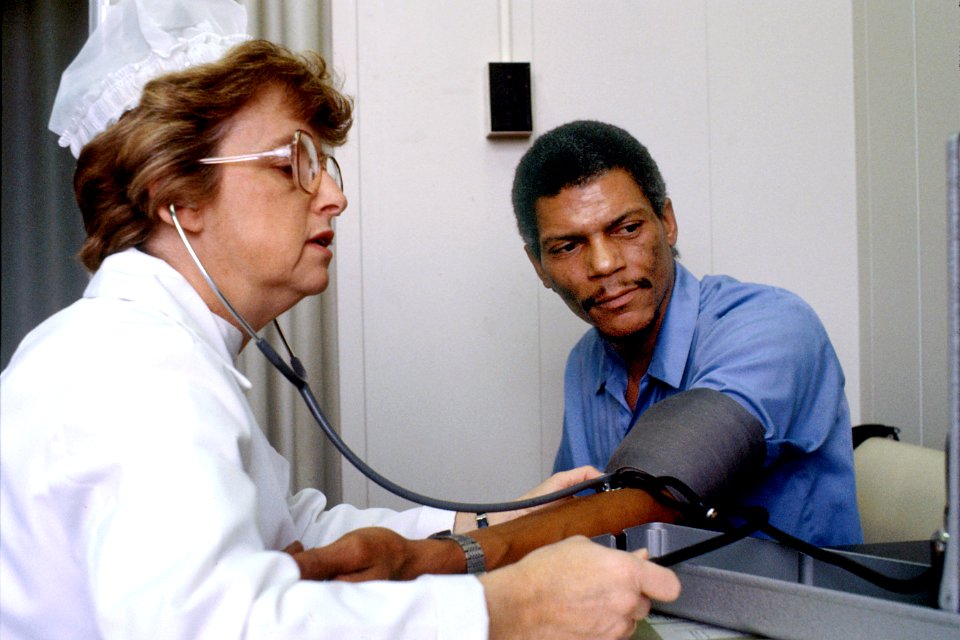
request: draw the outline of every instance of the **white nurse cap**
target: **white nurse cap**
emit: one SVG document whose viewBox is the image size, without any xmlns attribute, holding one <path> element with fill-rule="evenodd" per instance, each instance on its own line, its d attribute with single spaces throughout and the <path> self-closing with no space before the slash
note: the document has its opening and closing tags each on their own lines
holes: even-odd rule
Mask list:
<svg viewBox="0 0 960 640">
<path fill-rule="evenodd" d="M 111 6 L 104 19 L 91 35 L 79 54 L 63 73 L 49 123 L 50 130 L 60 135 L 59 144 L 70 149 L 74 157 L 78 157 L 81 149 L 95 136 L 117 121 L 123 113 L 137 105 L 143 88 L 148 81 L 160 75 L 218 59 L 232 46 L 250 37 L 246 33 L 246 11 L 234 0 L 122 0 Z"/>
</svg>

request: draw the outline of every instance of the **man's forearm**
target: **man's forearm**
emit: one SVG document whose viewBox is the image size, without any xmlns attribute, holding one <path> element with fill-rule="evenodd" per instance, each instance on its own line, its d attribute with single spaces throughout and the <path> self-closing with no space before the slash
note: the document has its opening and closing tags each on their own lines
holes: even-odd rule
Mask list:
<svg viewBox="0 0 960 640">
<path fill-rule="evenodd" d="M 614 491 L 566 500 L 504 523 L 467 532 L 484 550 L 486 569 L 491 570 L 516 562 L 538 548 L 577 535 L 592 537 L 607 533 L 619 533 L 629 527 L 651 522 L 676 522 L 679 516 L 677 512 L 659 504 L 645 491 L 637 489 L 622 489 Z M 463 551 L 456 542 L 449 540 L 409 540 L 387 529 L 371 527 L 355 530 L 330 545 L 305 551 L 292 545 L 288 550 L 298 563 L 303 578 L 319 580 L 334 579 L 357 581 L 382 579 L 409 580 L 425 574 L 452 574 L 466 572 L 466 559 Z"/>
<path fill-rule="evenodd" d="M 677 512 L 658 503 L 645 491 L 637 489 L 620 489 L 565 501 L 502 524 L 467 533 L 479 542 L 484 551 L 488 570 L 513 563 L 535 549 L 575 535 L 592 537 L 608 533 L 617 534 L 630 527 L 651 522 L 676 522 L 680 516 Z"/>
<path fill-rule="evenodd" d="M 676 522 L 680 516 L 677 512 L 658 503 L 645 491 L 637 489 L 622 489 L 614 491 L 567 500 L 504 523 L 467 532 L 483 548 L 487 571 L 514 563 L 537 548 L 577 535 L 593 537 L 607 533 L 617 534 L 630 527 L 651 522 Z M 397 579 L 412 579 L 425 573 L 463 573 L 466 566 L 463 550 L 453 541 L 443 541 L 439 547 L 436 540 L 410 541 L 414 546 L 414 556 Z"/>
</svg>

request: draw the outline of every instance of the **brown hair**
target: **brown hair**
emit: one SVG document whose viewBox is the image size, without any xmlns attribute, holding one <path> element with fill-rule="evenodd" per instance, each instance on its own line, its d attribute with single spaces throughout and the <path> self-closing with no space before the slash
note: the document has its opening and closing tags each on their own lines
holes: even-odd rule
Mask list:
<svg viewBox="0 0 960 640">
<path fill-rule="evenodd" d="M 219 167 L 199 164 L 201 158 L 212 156 L 227 131 L 228 120 L 267 87 L 283 86 L 295 115 L 304 119 L 319 133 L 321 143 L 331 146 L 343 144 L 352 122 L 352 102 L 334 87 L 323 58 L 314 52 L 295 54 L 284 47 L 262 40 L 251 40 L 235 46 L 220 60 L 155 78 L 145 86 L 138 106 L 124 114 L 119 121 L 89 142 L 80 153 L 74 178 L 75 195 L 82 213 L 87 236 L 79 255 L 84 265 L 93 272 L 108 255 L 143 244 L 158 223 L 157 208 L 169 202 L 200 203 L 216 196 L 219 180 Z"/>
</svg>

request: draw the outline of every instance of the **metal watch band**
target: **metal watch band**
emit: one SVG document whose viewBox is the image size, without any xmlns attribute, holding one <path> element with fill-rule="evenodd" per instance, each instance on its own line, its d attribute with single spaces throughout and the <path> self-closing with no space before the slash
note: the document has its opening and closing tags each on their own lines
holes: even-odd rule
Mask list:
<svg viewBox="0 0 960 640">
<path fill-rule="evenodd" d="M 482 548 L 478 542 L 471 537 L 465 535 L 453 533 L 449 531 L 443 531 L 431 535 L 430 539 L 442 540 L 447 539 L 452 540 L 460 546 L 466 557 L 466 563 L 467 573 L 474 574 L 485 573 L 485 557 Z"/>
</svg>

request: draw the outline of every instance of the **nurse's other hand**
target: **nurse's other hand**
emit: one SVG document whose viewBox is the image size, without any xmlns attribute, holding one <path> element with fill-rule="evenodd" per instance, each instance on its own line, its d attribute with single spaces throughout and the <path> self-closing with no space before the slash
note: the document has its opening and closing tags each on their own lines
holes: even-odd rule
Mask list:
<svg viewBox="0 0 960 640">
<path fill-rule="evenodd" d="M 627 552 L 609 549 L 579 535 L 533 551 L 518 562 L 481 576 L 488 607 L 491 639 L 509 638 L 617 640 L 631 636 L 637 621 L 647 616 L 652 600 L 671 601 L 679 597 L 680 582 L 672 571 L 648 561 L 646 550 Z"/>
</svg>

